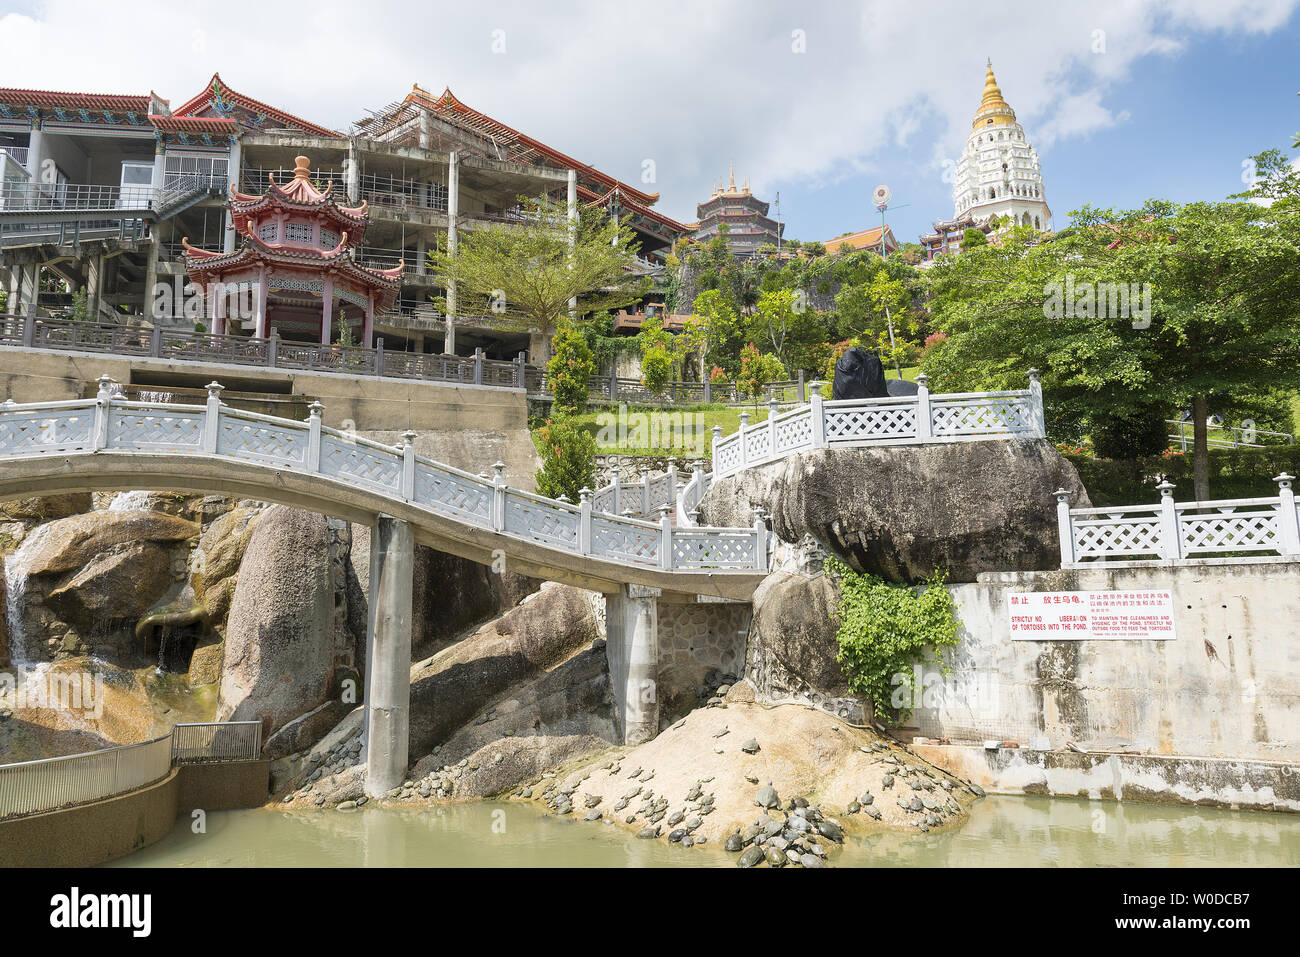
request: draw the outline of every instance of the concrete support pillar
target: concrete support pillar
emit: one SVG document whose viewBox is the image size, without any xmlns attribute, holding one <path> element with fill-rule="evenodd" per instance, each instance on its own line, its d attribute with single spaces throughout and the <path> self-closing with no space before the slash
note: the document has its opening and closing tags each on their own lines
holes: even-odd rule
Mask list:
<svg viewBox="0 0 1300 957">
<path fill-rule="evenodd" d="M 228 178 L 231 184 L 238 186 L 240 175 L 241 158 L 242 152 L 238 139 L 232 138 L 230 144 L 229 155 Z M 236 246 L 237 236 L 231 212 L 227 207 L 225 214 L 223 241 L 223 251 L 228 254 L 234 252 Z M 228 193 L 221 198 L 228 198 Z"/>
<path fill-rule="evenodd" d="M 158 270 L 158 263 L 160 252 L 162 224 L 155 224 L 152 231 L 151 240 L 146 255 L 146 265 L 142 314 L 149 318 L 151 322 L 158 324 L 160 317 L 161 307 L 155 305 L 159 298 L 156 293 Z"/>
<path fill-rule="evenodd" d="M 615 724 L 624 745 L 638 745 L 657 736 L 659 715 L 657 695 L 658 648 L 656 599 L 662 594 L 659 589 L 635 585 L 624 585 L 617 595 L 606 595 L 606 650 L 613 691 Z"/>
<path fill-rule="evenodd" d="M 448 227 L 447 236 L 447 252 L 449 256 L 455 256 L 457 249 L 457 221 L 459 205 L 458 154 L 452 150 L 449 154 L 447 202 Z M 454 282 L 448 282 L 446 293 L 447 316 L 444 346 L 444 354 L 455 355 L 455 342 L 454 319 L 457 312 L 456 291 Z"/>
<path fill-rule="evenodd" d="M 41 183 L 40 167 L 45 155 L 43 130 L 41 128 L 40 121 L 34 119 L 30 133 L 28 158 L 26 167 L 33 183 Z"/>
<path fill-rule="evenodd" d="M 365 722 L 366 794 L 379 798 L 403 782 L 409 760 L 409 724 L 414 544 L 412 527 L 406 522 L 381 514 L 373 528 L 370 561 L 370 595 L 366 661 Z"/>
<path fill-rule="evenodd" d="M 104 257 L 102 253 L 89 257 L 87 265 L 88 270 L 87 289 L 87 318 L 93 322 L 98 322 L 103 283 Z"/>
<path fill-rule="evenodd" d="M 372 291 L 368 294 L 364 317 L 362 337 L 362 345 L 367 348 L 373 348 L 374 304 L 374 295 Z"/>
<path fill-rule="evenodd" d="M 354 206 L 360 203 L 360 156 L 356 138 L 350 138 L 348 148 L 345 172 L 345 187 L 349 204 Z"/>
<path fill-rule="evenodd" d="M 571 251 L 576 241 L 577 220 L 578 218 L 576 170 L 570 168 L 567 172 L 567 216 L 569 223 L 569 244 Z M 571 319 L 576 318 L 577 298 L 573 297 L 569 302 L 569 314 Z"/>
</svg>

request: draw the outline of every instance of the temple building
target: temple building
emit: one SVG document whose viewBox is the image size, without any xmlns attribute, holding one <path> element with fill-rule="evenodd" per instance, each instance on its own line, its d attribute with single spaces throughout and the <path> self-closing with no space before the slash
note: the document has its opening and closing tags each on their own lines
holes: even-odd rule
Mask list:
<svg viewBox="0 0 1300 957">
<path fill-rule="evenodd" d="M 953 191 L 954 211 L 951 219 L 935 221 L 932 232 L 919 237 L 929 263 L 939 254 L 958 252 L 966 228 L 978 228 L 987 234 L 997 227 L 1013 223 L 1047 231 L 1051 229 L 1051 210 L 1047 204 L 1039 160 L 1013 110 L 1004 98 L 989 61 L 986 72 L 983 96 L 974 117 L 965 148 L 957 164 Z"/>
<path fill-rule="evenodd" d="M 183 287 L 187 277 L 250 275 L 254 261 L 268 272 L 266 331 L 317 342 L 324 334 L 328 298 L 329 334 L 337 338 L 341 323 L 365 346 L 383 338 L 386 350 L 469 355 L 480 347 L 489 358 L 509 358 L 544 347 L 537 333 L 503 326 L 487 309 L 458 305 L 454 289 L 443 289 L 427 264 L 428 250 L 453 247 L 472 230 L 520 221 L 519 196 L 547 195 L 576 209 L 585 204 L 627 219 L 641 244 L 638 272 L 661 274 L 665 254 L 688 229 L 655 209 L 659 196 L 588 165 L 467 105 L 447 90 L 437 95 L 416 85 L 402 98 L 338 131 L 233 89 L 216 73 L 204 88 L 178 106 L 161 96 L 0 89 L 0 281 L 9 290 L 8 312 L 66 313 L 76 294 L 85 293 L 87 318 L 103 323 L 139 322 L 190 329 L 195 320 L 178 297 L 157 295 L 159 288 Z M 297 156 L 312 157 L 307 177 L 299 178 Z M 310 290 L 284 284 L 319 281 Z M 348 217 L 363 209 L 364 227 Z M 363 320 L 373 291 L 370 325 Z"/>
<path fill-rule="evenodd" d="M 232 189 L 229 206 L 236 234 L 243 240 L 232 254 L 193 247 L 182 237 L 188 278 L 203 290 L 214 334 L 227 333 L 227 290 L 241 286 L 253 287 L 254 316 L 246 317 L 245 329 L 260 339 L 274 332 L 289 341 L 370 343 L 375 316 L 391 309 L 400 291 L 404 262 L 387 269 L 370 268 L 354 260 L 354 251 L 364 237 L 369 222 L 365 199 L 356 207 L 339 206 L 332 197 L 333 182 L 322 191 L 311 184 L 309 157 L 297 156 L 293 178 L 282 187 L 271 177 L 267 190 L 259 197 Z"/>
<path fill-rule="evenodd" d="M 886 257 L 897 250 L 898 244 L 888 224 L 832 238 L 822 242 L 829 254 L 838 254 L 864 250 L 872 251 L 879 255 Z"/>
<path fill-rule="evenodd" d="M 995 78 L 990 60 L 987 69 L 983 96 L 973 119 L 965 150 L 958 162 L 953 190 L 954 219 L 967 214 L 980 224 L 995 216 L 1001 221 L 1013 220 L 1017 224 L 1047 230 L 1051 228 L 1051 212 L 1046 201 L 1038 155 L 1027 139 L 1014 111 L 1005 100 Z"/>
<path fill-rule="evenodd" d="M 760 247 L 766 244 L 778 245 L 784 226 L 768 216 L 769 204 L 752 195 L 747 178 L 739 188 L 735 182 L 734 166 L 731 168 L 728 185 L 724 188 L 720 182 L 708 200 L 697 205 L 698 222 L 694 225 L 692 238 L 705 244 L 716 236 L 725 232 L 726 240 L 733 255 L 744 258 L 756 255 Z"/>
</svg>

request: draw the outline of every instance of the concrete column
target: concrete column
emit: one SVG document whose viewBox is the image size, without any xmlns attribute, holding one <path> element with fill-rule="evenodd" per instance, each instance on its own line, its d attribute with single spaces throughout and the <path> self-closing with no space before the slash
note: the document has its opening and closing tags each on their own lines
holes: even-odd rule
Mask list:
<svg viewBox="0 0 1300 957">
<path fill-rule="evenodd" d="M 40 183 L 40 165 L 45 156 L 44 145 L 44 135 L 40 125 L 40 121 L 34 120 L 30 131 L 28 161 L 26 167 L 31 177 L 31 182 Z"/>
<path fill-rule="evenodd" d="M 624 745 L 637 745 L 654 738 L 658 732 L 657 672 L 658 668 L 657 599 L 661 593 L 659 589 L 635 585 L 624 585 L 617 595 L 606 595 L 606 650 L 614 698 L 615 724 Z"/>
<path fill-rule="evenodd" d="M 457 248 L 457 220 L 459 205 L 458 154 L 454 151 L 449 152 L 447 211 L 448 220 L 447 243 L 447 252 L 449 256 L 455 256 Z M 449 281 L 446 289 L 447 317 L 443 353 L 450 355 L 455 355 L 455 341 L 454 320 L 457 310 L 455 283 Z"/>
<path fill-rule="evenodd" d="M 151 235 L 151 241 L 146 254 L 146 267 L 144 287 L 144 296 L 141 313 L 156 324 L 160 321 L 160 317 L 155 309 L 155 288 L 157 284 L 157 272 L 161 241 L 162 224 L 155 223 L 152 228 Z"/>
<path fill-rule="evenodd" d="M 90 321 L 97 322 L 98 318 L 103 285 L 104 258 L 102 253 L 89 257 L 87 266 L 88 270 L 87 289 L 87 316 Z"/>
<path fill-rule="evenodd" d="M 372 530 L 369 617 L 366 658 L 365 724 L 366 794 L 380 798 L 403 782 L 409 760 L 409 719 L 414 547 L 413 532 L 409 523 L 381 514 Z"/>
<path fill-rule="evenodd" d="M 355 138 L 350 138 L 347 155 L 347 165 L 345 171 L 345 184 L 348 203 L 355 206 L 360 202 L 360 159 L 358 146 Z"/>
<path fill-rule="evenodd" d="M 575 243 L 578 216 L 576 170 L 570 168 L 567 172 L 567 217 L 569 221 L 569 244 L 571 251 Z M 577 298 L 573 297 L 569 302 L 569 314 L 571 319 L 576 318 Z"/>
<path fill-rule="evenodd" d="M 374 308 L 374 295 L 371 291 L 368 295 L 363 324 L 362 341 L 362 345 L 367 348 L 371 348 L 373 344 Z"/>
<path fill-rule="evenodd" d="M 232 138 L 229 151 L 228 177 L 231 183 L 236 184 L 236 188 L 239 181 L 242 152 L 238 139 Z M 228 254 L 234 252 L 236 246 L 237 236 L 231 212 L 227 207 L 225 214 L 223 241 L 223 251 Z"/>
</svg>

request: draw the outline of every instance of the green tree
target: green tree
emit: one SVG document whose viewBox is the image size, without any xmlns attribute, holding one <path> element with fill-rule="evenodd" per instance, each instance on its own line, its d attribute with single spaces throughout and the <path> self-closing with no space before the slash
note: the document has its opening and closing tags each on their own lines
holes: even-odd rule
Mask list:
<svg viewBox="0 0 1300 957">
<path fill-rule="evenodd" d="M 786 380 L 787 375 L 786 370 L 777 357 L 759 351 L 753 342 L 746 344 L 742 350 L 740 372 L 737 378 L 737 384 L 742 394 L 757 399 L 762 396 L 765 388 L 769 383 Z"/>
<path fill-rule="evenodd" d="M 704 381 L 706 368 L 715 360 L 717 351 L 731 338 L 735 335 L 738 327 L 738 318 L 733 308 L 718 289 L 709 289 L 696 296 L 693 313 L 685 320 L 682 339 L 686 350 L 694 353 L 698 362 L 699 380 Z"/>
<path fill-rule="evenodd" d="M 641 361 L 642 383 L 655 396 L 661 396 L 665 387 L 672 377 L 676 364 L 676 354 L 677 345 L 672 335 L 663 328 L 662 319 L 656 316 L 646 319 L 637 337 L 641 351 Z"/>
<path fill-rule="evenodd" d="M 987 245 L 988 241 L 987 237 L 983 231 L 977 228 L 968 228 L 964 231 L 961 246 L 962 250 L 967 250 L 977 247 Z"/>
<path fill-rule="evenodd" d="M 950 390 L 1022 387 L 1029 366 L 1041 368 L 1050 415 L 1064 422 L 1141 412 L 1165 404 L 1190 410 L 1194 424 L 1194 482 L 1197 499 L 1209 498 L 1207 417 L 1218 408 L 1258 401 L 1259 395 L 1300 386 L 1300 202 L 1294 180 L 1275 155 L 1255 157 L 1262 176 L 1250 195 L 1272 202 L 1173 203 L 1151 200 L 1138 210 L 1120 211 L 1084 208 L 1074 213 L 1072 228 L 1046 243 L 1032 228 L 1011 227 L 1000 242 L 947 258 L 929 271 L 936 327 L 949 335 L 943 349 L 931 351 L 924 365 L 938 387 Z"/>
<path fill-rule="evenodd" d="M 429 262 L 442 285 L 455 284 L 459 309 L 494 313 L 506 327 L 539 333 L 547 340 L 559 319 L 568 312 L 570 299 L 578 299 L 578 313 L 615 309 L 639 300 L 653 282 L 647 277 L 636 277 L 626 269 L 635 259 L 635 235 L 631 229 L 597 209 L 583 207 L 575 223 L 568 220 L 564 205 L 543 197 L 524 201 L 525 215 L 519 222 L 493 225 L 461 235 L 455 256 L 442 249 L 429 252 Z M 534 358 L 544 362 L 546 355 Z"/>
<path fill-rule="evenodd" d="M 571 417 L 553 417 L 539 430 L 535 441 L 543 467 L 535 475 L 538 494 L 555 499 L 563 495 L 573 502 L 579 501 L 581 488 L 593 488 L 595 481 L 595 438 L 590 432 L 580 429 Z"/>
<path fill-rule="evenodd" d="M 553 398 L 553 413 L 563 415 L 578 414 L 585 410 L 589 396 L 589 380 L 596 374 L 597 368 L 593 354 L 582 332 L 567 320 L 561 320 L 553 340 L 553 354 L 547 366 L 547 382 Z"/>
</svg>

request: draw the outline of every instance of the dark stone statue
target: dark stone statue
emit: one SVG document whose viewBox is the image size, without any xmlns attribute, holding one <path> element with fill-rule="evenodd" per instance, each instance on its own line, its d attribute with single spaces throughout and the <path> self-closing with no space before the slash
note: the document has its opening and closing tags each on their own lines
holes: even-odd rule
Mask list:
<svg viewBox="0 0 1300 957">
<path fill-rule="evenodd" d="M 883 366 L 879 358 L 858 347 L 852 347 L 836 362 L 832 393 L 832 400 L 886 397 L 889 393 L 884 374 Z"/>
</svg>

